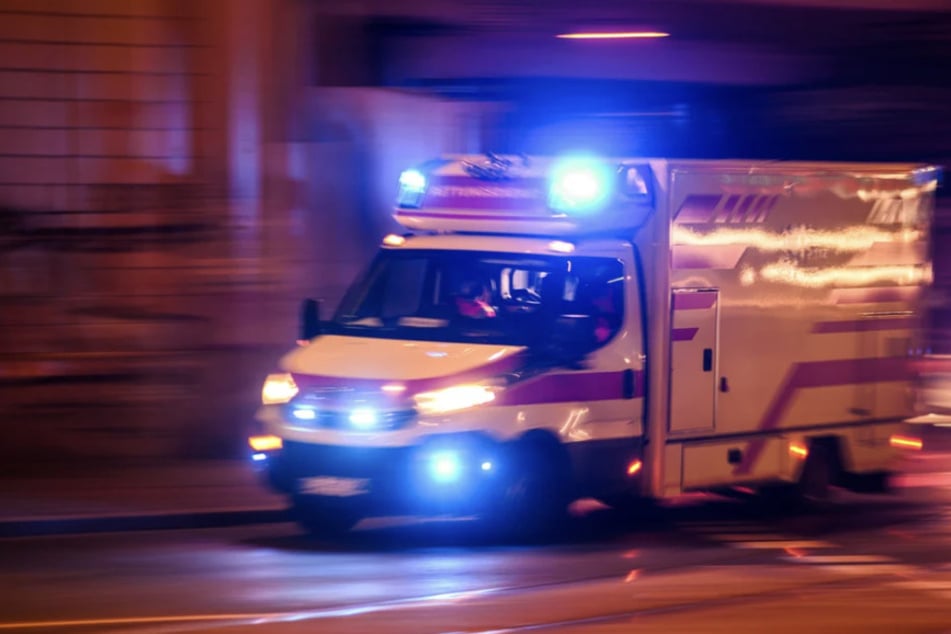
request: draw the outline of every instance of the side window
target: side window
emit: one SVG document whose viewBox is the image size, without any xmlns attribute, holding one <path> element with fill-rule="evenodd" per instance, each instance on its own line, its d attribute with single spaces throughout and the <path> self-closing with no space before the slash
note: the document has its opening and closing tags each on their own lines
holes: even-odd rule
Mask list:
<svg viewBox="0 0 951 634">
<path fill-rule="evenodd" d="M 605 343 L 615 336 L 622 324 L 624 317 L 624 277 L 622 264 L 616 260 L 608 262 L 588 263 L 577 270 L 574 303 L 579 312 L 591 315 L 595 321 L 595 335 L 598 343 Z"/>
<path fill-rule="evenodd" d="M 383 284 L 383 305 L 380 311 L 381 318 L 385 319 L 394 318 L 417 314 L 420 307 L 427 268 L 427 259 L 403 259 L 394 262 L 390 270 L 389 279 Z"/>
<path fill-rule="evenodd" d="M 547 273 L 535 269 L 516 267 L 506 267 L 501 270 L 499 289 L 499 299 L 504 313 L 513 314 L 529 314 L 538 310 L 542 302 L 541 293 L 542 280 Z"/>
<path fill-rule="evenodd" d="M 453 309 L 453 316 L 469 319 L 494 319 L 498 316 L 496 308 L 501 289 L 499 268 L 482 263 L 474 264 L 469 262 L 457 263 L 447 271 L 448 282 L 443 296 L 447 298 Z"/>
</svg>

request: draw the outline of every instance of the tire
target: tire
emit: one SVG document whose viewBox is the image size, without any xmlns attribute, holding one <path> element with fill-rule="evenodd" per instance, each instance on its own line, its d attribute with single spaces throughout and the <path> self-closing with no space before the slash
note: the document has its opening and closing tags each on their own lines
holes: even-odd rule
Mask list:
<svg viewBox="0 0 951 634">
<path fill-rule="evenodd" d="M 810 448 L 808 456 L 801 472 L 797 488 L 802 501 L 808 504 L 825 503 L 829 498 L 835 475 L 835 464 L 833 454 L 825 444 L 813 444 Z"/>
<path fill-rule="evenodd" d="M 849 490 L 859 493 L 884 494 L 892 492 L 892 474 L 887 472 L 874 472 L 876 473 L 858 474 L 847 474 L 846 485 Z"/>
<path fill-rule="evenodd" d="M 662 515 L 660 507 L 656 501 L 650 498 L 636 496 L 632 494 L 628 495 L 621 494 L 604 498 L 600 501 L 609 506 L 626 522 L 639 523 L 649 523 L 658 521 Z"/>
<path fill-rule="evenodd" d="M 344 536 L 363 518 L 363 514 L 357 505 L 332 498 L 324 498 L 317 496 L 295 496 L 292 505 L 292 515 L 295 521 L 312 536 L 324 538 L 338 538 Z"/>
<path fill-rule="evenodd" d="M 828 502 L 836 476 L 837 463 L 834 452 L 825 444 L 813 443 L 810 447 L 808 456 L 800 474 L 798 481 L 794 483 L 767 486 L 760 489 L 759 494 L 769 510 L 790 511 L 799 511 L 822 506 Z"/>
<path fill-rule="evenodd" d="M 500 498 L 487 514 L 490 525 L 503 531 L 506 535 L 518 538 L 536 538 L 555 533 L 564 528 L 568 519 L 567 507 L 570 500 L 570 490 L 567 458 L 557 443 L 525 438 L 513 445 L 506 464 L 511 465 L 500 493 Z"/>
</svg>

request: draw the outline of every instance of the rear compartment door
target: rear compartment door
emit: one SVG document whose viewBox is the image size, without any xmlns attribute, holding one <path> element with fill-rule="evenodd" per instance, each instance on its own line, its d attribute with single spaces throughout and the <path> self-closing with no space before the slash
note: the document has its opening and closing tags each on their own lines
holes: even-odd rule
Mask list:
<svg viewBox="0 0 951 634">
<path fill-rule="evenodd" d="M 717 289 L 675 289 L 672 300 L 670 410 L 669 433 L 674 434 L 693 432 L 712 431 L 715 427 L 718 351 L 717 352 L 719 293 Z"/>
</svg>

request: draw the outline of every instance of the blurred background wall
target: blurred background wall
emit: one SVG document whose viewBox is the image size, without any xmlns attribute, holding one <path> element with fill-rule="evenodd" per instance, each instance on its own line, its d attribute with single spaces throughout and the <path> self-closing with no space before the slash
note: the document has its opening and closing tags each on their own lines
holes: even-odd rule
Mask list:
<svg viewBox="0 0 951 634">
<path fill-rule="evenodd" d="M 297 303 L 304 296 L 322 297 L 331 307 L 392 225 L 388 211 L 399 170 L 442 152 L 593 150 L 661 156 L 803 158 L 948 162 L 951 155 L 951 4 L 946 0 L 603 0 L 581 4 L 564 1 L 441 0 L 333 2 L 326 0 L 0 0 L 0 417 L 6 447 L 25 460 L 80 458 L 142 460 L 239 455 L 263 376 L 295 339 Z M 558 32 L 647 28 L 671 32 L 662 40 L 602 42 L 562 40 Z M 950 223 L 943 217 L 937 237 L 938 291 L 951 284 L 945 246 Z M 933 341 L 947 341 L 940 326 Z M 949 317 L 937 309 L 938 326 Z"/>
</svg>

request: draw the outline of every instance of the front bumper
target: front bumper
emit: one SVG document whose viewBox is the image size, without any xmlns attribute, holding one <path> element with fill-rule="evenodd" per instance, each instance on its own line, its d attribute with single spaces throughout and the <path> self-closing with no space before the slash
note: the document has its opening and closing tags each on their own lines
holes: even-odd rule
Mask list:
<svg viewBox="0 0 951 634">
<path fill-rule="evenodd" d="M 481 434 L 454 434 L 428 437 L 416 445 L 401 447 L 362 447 L 321 445 L 286 441 L 280 450 L 269 452 L 255 463 L 268 484 L 278 491 L 292 496 L 313 495 L 329 497 L 366 506 L 374 513 L 478 513 L 500 495 L 512 458 L 508 446 Z M 325 489 L 315 488 L 314 483 L 334 485 Z"/>
</svg>

